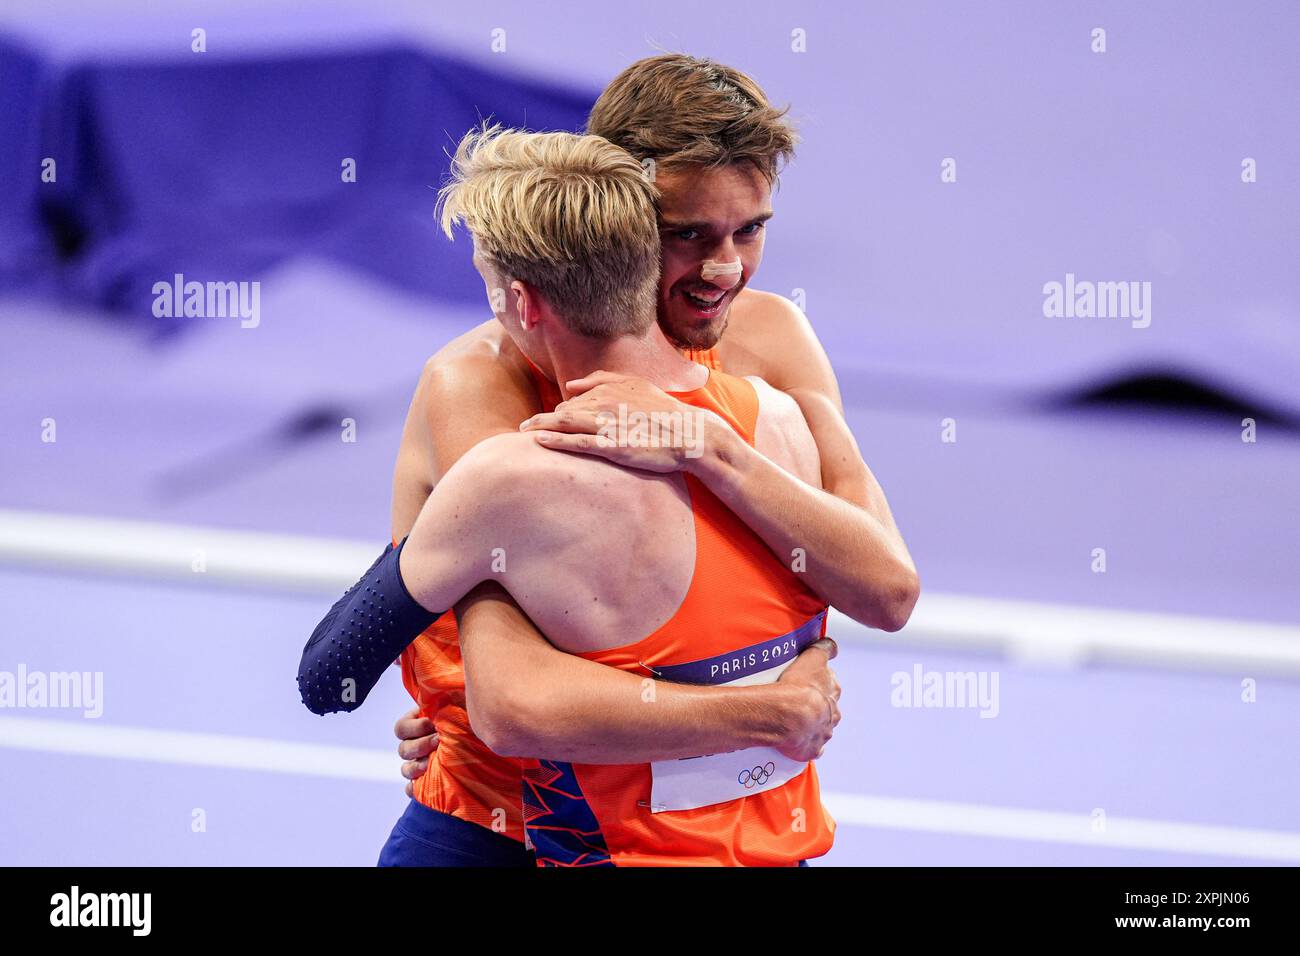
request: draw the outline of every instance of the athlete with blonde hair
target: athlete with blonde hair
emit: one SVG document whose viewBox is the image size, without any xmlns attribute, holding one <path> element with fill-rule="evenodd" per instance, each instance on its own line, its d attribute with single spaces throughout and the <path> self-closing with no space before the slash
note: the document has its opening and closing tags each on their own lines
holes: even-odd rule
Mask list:
<svg viewBox="0 0 1300 956">
<path fill-rule="evenodd" d="M 559 434 L 515 431 L 484 440 L 464 455 L 432 490 L 408 538 L 340 610 L 342 620 L 320 636 L 344 656 L 374 640 L 388 640 L 408 614 L 448 608 L 485 579 L 499 583 L 556 648 L 641 678 L 646 706 L 654 707 L 659 682 L 744 686 L 775 683 L 785 666 L 824 635 L 826 605 L 721 501 L 692 476 L 646 474 L 588 456 L 553 454 L 543 444 Z M 463 224 L 474 240 L 474 259 L 499 322 L 527 360 L 551 381 L 567 382 L 600 369 L 638 374 L 698 413 L 698 439 L 707 443 L 729 430 L 799 481 L 821 485 L 816 447 L 795 401 L 759 380 L 737 378 L 694 362 L 670 343 L 654 319 L 659 242 L 653 188 L 632 156 L 601 137 L 488 129 L 466 135 L 455 156 L 452 180 L 443 192 L 442 227 Z M 524 823 L 540 863 L 555 865 L 795 865 L 829 850 L 835 826 L 822 806 L 812 764 L 760 745 L 720 754 L 614 765 L 525 759 Z M 465 646 L 466 704 L 472 726 L 496 752 L 526 758 L 498 741 L 494 729 L 519 719 L 479 693 L 498 663 L 470 641 Z M 305 696 L 348 678 L 350 664 L 325 661 L 304 680 Z M 825 710 L 836 720 L 838 688 L 825 696 Z M 606 440 L 620 445 L 628 436 L 614 433 Z"/>
<path fill-rule="evenodd" d="M 773 180 L 794 147 L 794 134 L 752 81 L 737 71 L 687 56 L 665 55 L 637 62 L 612 83 L 593 109 L 589 130 L 629 149 L 658 186 L 662 271 L 656 294 L 658 323 L 669 339 L 702 364 L 763 378 L 796 398 L 817 440 L 823 491 L 793 478 L 727 428 L 695 458 L 683 449 L 604 448 L 586 435 L 598 412 L 619 404 L 675 410 L 681 400 L 631 373 L 566 383 L 570 401 L 525 357 L 495 318 L 450 344 L 427 363 L 408 418 L 394 484 L 394 543 L 409 531 L 431 488 L 467 450 L 491 435 L 515 432 L 523 419 L 574 435 L 556 439 L 652 472 L 689 471 L 752 528 L 772 552 L 787 558 L 798 547 L 807 558 L 802 578 L 813 591 L 870 625 L 896 631 L 916 600 L 917 575 L 881 492 L 843 423 L 833 372 L 806 319 L 788 300 L 747 288 L 761 258 Z M 732 689 L 665 682 L 650 707 L 635 676 L 556 650 L 498 586 L 486 584 L 459 604 L 459 635 L 452 614 L 444 615 L 402 653 L 403 677 L 421 707 L 397 724 L 414 802 L 390 841 L 420 850 L 418 862 L 527 863 L 517 797 L 523 765 L 488 748 L 469 725 L 460 648 L 497 662 L 478 689 L 482 713 L 512 716 L 476 728 L 503 752 L 589 763 L 647 761 L 768 744 L 799 760 L 815 756 L 831 730 L 823 695 L 833 680 L 820 649 L 801 655 L 774 686 Z M 534 418 L 558 404 L 558 419 Z M 741 271 L 716 271 L 739 260 Z"/>
</svg>

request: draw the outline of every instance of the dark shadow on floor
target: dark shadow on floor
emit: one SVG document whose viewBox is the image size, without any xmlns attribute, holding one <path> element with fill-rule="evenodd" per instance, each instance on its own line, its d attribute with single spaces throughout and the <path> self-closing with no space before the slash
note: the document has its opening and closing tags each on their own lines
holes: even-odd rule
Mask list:
<svg viewBox="0 0 1300 956">
<path fill-rule="evenodd" d="M 1281 408 L 1246 397 L 1230 387 L 1186 371 L 1169 368 L 1147 368 L 1130 370 L 1107 377 L 1097 382 L 1062 392 L 1048 399 L 1045 407 L 1052 411 L 1124 409 L 1139 410 L 1171 417 L 1233 419 L 1239 425 L 1244 418 L 1254 419 L 1257 424 L 1300 435 L 1300 416 Z"/>
</svg>

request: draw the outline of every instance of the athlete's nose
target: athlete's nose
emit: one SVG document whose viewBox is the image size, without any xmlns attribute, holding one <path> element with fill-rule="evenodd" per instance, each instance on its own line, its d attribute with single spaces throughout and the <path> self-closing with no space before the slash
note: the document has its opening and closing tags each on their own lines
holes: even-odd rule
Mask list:
<svg viewBox="0 0 1300 956">
<path fill-rule="evenodd" d="M 738 255 L 735 260 L 727 262 L 721 262 L 714 260 L 705 260 L 701 268 L 701 277 L 704 281 L 709 282 L 721 289 L 727 290 L 735 286 L 740 280 L 743 273 L 743 265 Z"/>
</svg>

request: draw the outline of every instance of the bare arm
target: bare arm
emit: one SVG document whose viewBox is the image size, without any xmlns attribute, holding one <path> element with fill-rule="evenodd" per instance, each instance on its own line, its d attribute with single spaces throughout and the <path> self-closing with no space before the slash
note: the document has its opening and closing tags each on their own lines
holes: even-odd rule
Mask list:
<svg viewBox="0 0 1300 956">
<path fill-rule="evenodd" d="M 487 744 L 500 753 L 599 763 L 638 762 L 770 744 L 797 759 L 809 760 L 819 753 L 839 716 L 833 702 L 838 693 L 825 650 L 809 648 L 777 684 L 759 688 L 696 688 L 656 682 L 654 705 L 642 701 L 643 685 L 639 677 L 567 654 L 550 645 L 500 586 L 486 583 L 457 605 L 471 723 Z M 401 525 L 402 500 L 428 493 L 411 483 L 439 484 L 461 457 L 484 440 L 505 433 L 515 434 L 528 398 L 519 398 L 517 382 L 504 373 L 492 363 L 463 362 L 427 370 L 413 403 L 404 446 L 421 438 L 424 428 L 432 439 L 427 451 L 415 451 L 425 469 L 399 467 L 394 492 L 394 537 L 412 533 L 402 556 L 402 570 L 417 568 L 407 583 L 416 598 L 431 608 L 464 592 L 466 573 L 480 581 L 491 562 L 487 539 L 452 539 L 436 509 L 457 509 L 461 496 L 452 485 L 433 495 L 407 527 Z M 421 556 L 442 570 L 417 570 Z M 429 582 L 441 573 L 447 580 Z"/>
<path fill-rule="evenodd" d="M 774 746 L 795 759 L 808 760 L 818 756 L 839 713 L 827 701 L 838 698 L 838 688 L 825 663 L 829 658 L 824 647 L 809 648 L 800 668 L 791 667 L 776 684 L 754 687 L 698 687 L 655 681 L 561 652 L 550 646 L 500 586 L 490 583 L 479 586 L 457 606 L 466 676 L 467 707 L 475 733 L 498 754 L 590 763 L 636 763 L 680 758 L 757 746 Z"/>
<path fill-rule="evenodd" d="M 804 556 L 808 583 L 823 599 L 862 624 L 895 632 L 907 622 L 920 590 L 916 572 L 878 484 L 861 460 L 857 446 L 841 415 L 824 393 L 798 388 L 788 393 L 797 403 L 816 441 L 824 491 L 801 479 L 754 449 L 725 425 L 718 427 L 708 444 L 711 451 L 687 466 L 787 563 L 797 554 Z"/>
<path fill-rule="evenodd" d="M 600 372 L 567 385 L 576 396 L 551 413 L 531 417 L 525 429 L 542 432 L 548 447 L 599 455 L 624 466 L 660 472 L 682 470 L 694 473 L 756 532 L 780 559 L 790 563 L 794 549 L 803 549 L 807 584 L 826 602 L 868 626 L 895 632 L 905 624 L 919 595 L 919 577 L 879 485 L 867 467 L 841 413 L 835 376 L 806 319 L 789 303 L 774 296 L 764 296 L 769 314 L 778 303 L 781 314 L 765 316 L 761 329 L 749 328 L 744 335 L 759 338 L 771 363 L 762 377 L 796 401 L 819 449 L 821 488 L 795 475 L 754 448 L 721 421 L 709 415 L 701 455 L 693 457 L 665 442 L 654 448 L 621 447 L 598 439 L 601 415 L 616 415 L 620 405 L 647 412 L 687 413 L 690 409 L 643 379 Z M 739 354 L 754 364 L 757 354 L 742 347 Z"/>
<path fill-rule="evenodd" d="M 793 492 L 787 483 L 775 480 L 758 457 L 737 448 L 729 460 L 704 463 L 710 479 L 726 492 L 724 499 L 774 550 L 801 547 L 807 551 L 809 585 L 830 603 L 866 625 L 894 632 L 906 623 L 920 594 L 918 574 L 880 485 L 868 467 L 844 419 L 840 391 L 833 368 L 807 317 L 789 300 L 767 293 L 754 293 L 757 303 L 748 320 L 734 330 L 741 361 L 757 361 L 755 370 L 737 369 L 734 374 L 758 374 L 774 387 L 796 398 L 814 438 L 820 455 L 823 494 Z M 784 522 L 793 514 L 796 533 L 783 534 Z"/>
</svg>

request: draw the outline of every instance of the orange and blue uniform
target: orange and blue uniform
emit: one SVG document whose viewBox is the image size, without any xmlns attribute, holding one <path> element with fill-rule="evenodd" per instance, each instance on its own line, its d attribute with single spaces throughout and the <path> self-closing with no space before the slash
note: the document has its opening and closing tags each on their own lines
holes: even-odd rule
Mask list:
<svg viewBox="0 0 1300 956">
<path fill-rule="evenodd" d="M 414 797 L 422 805 L 522 841 L 529 835 L 543 864 L 781 864 L 821 855 L 830 848 L 835 824 L 821 806 L 815 769 L 795 764 L 774 751 L 747 751 L 652 765 L 592 766 L 499 757 L 473 734 L 465 707 L 464 674 L 454 614 L 447 612 L 410 645 L 401 657 L 403 681 L 424 715 L 432 718 L 441 739 L 424 776 L 415 781 Z M 673 618 L 649 637 L 630 646 L 581 655 L 595 661 L 663 679 L 705 684 L 770 680 L 805 647 L 824 634 L 825 607 L 741 520 L 694 478 L 687 476 L 696 532 L 696 567 L 689 593 Z M 718 413 L 752 445 L 758 409 L 756 393 L 750 383 L 720 373 L 716 351 L 700 350 L 685 355 L 714 371 L 704 389 L 674 394 L 683 402 Z M 561 400 L 557 387 L 533 368 L 542 407 L 549 411 Z M 696 769 L 709 766 L 703 780 Z"/>
<path fill-rule="evenodd" d="M 400 660 L 404 685 L 419 706 L 422 715 L 433 720 L 439 737 L 439 748 L 431 755 L 426 773 L 414 782 L 413 799 L 428 808 L 477 824 L 519 841 L 525 840 L 520 800 L 523 761 L 494 754 L 472 731 L 465 703 L 465 679 L 455 614 L 449 609 L 405 649 Z M 543 410 L 550 412 L 563 400 L 557 386 L 529 361 L 529 366 Z"/>
<path fill-rule="evenodd" d="M 526 760 L 524 810 L 527 830 L 541 865 L 792 865 L 830 850 L 836 825 L 822 806 L 815 768 L 764 747 L 724 754 L 629 765 L 586 765 L 547 760 Z M 692 475 L 686 475 L 696 535 L 694 574 L 686 596 L 673 617 L 648 637 L 630 645 L 578 655 L 593 661 L 657 679 L 696 684 L 763 683 L 773 681 L 800 652 L 825 634 L 826 605 L 729 509 Z M 752 383 L 713 370 L 704 388 L 672 394 L 685 403 L 717 413 L 752 445 L 758 412 L 758 397 Z"/>
</svg>

